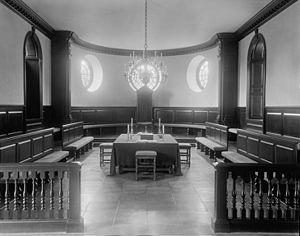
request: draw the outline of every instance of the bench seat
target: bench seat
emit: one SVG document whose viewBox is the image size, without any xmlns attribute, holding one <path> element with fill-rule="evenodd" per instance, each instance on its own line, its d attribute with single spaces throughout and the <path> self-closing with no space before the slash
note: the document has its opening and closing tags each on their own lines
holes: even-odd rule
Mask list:
<svg viewBox="0 0 300 236">
<path fill-rule="evenodd" d="M 64 146 L 64 150 L 71 151 L 78 150 L 87 145 L 94 140 L 94 137 L 88 136 L 84 137 L 82 137 L 82 138 L 70 144 L 65 147 Z"/>
<path fill-rule="evenodd" d="M 225 161 L 227 160 L 234 163 L 257 163 L 257 162 L 243 155 L 236 152 L 230 151 L 224 151 L 223 150 L 222 155 L 225 159 Z"/>
<path fill-rule="evenodd" d="M 44 163 L 48 162 L 46 163 L 53 162 L 59 162 L 65 159 L 69 156 L 69 152 L 67 151 L 63 151 L 59 150 L 61 151 L 56 151 L 43 157 L 44 158 L 41 158 L 35 161 L 35 163 Z"/>
<path fill-rule="evenodd" d="M 76 141 L 71 143 L 63 148 L 63 150 L 68 151 L 70 152 L 70 156 L 73 157 L 75 156 L 75 158 L 80 158 L 80 150 L 82 155 L 83 153 L 84 155 L 84 151 L 88 151 L 89 148 L 92 148 L 92 143 L 94 139 L 94 137 L 90 136 L 85 136 Z"/>
<path fill-rule="evenodd" d="M 216 152 L 224 151 L 228 149 L 224 146 L 218 143 L 204 137 L 198 137 L 196 138 L 195 139 L 195 140 L 203 145 Z"/>
</svg>

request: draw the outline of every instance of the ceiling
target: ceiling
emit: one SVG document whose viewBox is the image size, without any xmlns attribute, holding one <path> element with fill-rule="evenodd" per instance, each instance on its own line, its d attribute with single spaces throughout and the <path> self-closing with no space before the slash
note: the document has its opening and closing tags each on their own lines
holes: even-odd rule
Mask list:
<svg viewBox="0 0 300 236">
<path fill-rule="evenodd" d="M 257 13 L 272 0 L 148 0 L 148 50 L 168 49 L 179 48 L 198 45 L 207 41 L 215 34 L 221 32 L 234 32 Z M 144 0 L 22 0 L 56 30 L 69 30 L 75 32 L 81 39 L 94 44 L 107 47 L 127 49 L 143 49 L 144 45 L 145 35 L 144 16 L 145 18 Z"/>
</svg>

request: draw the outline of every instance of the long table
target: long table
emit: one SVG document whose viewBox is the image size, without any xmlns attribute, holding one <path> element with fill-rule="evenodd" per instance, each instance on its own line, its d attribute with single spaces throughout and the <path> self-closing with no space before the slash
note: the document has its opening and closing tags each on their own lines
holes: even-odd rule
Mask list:
<svg viewBox="0 0 300 236">
<path fill-rule="evenodd" d="M 113 146 L 112 155 L 110 165 L 110 175 L 116 175 L 116 166 L 119 166 L 119 173 L 121 173 L 123 169 L 128 168 L 135 168 L 135 152 L 138 150 L 152 150 L 156 151 L 158 155 L 156 163 L 158 168 L 163 167 L 161 168 L 175 167 L 175 175 L 181 175 L 181 164 L 180 159 L 178 142 L 169 134 L 160 135 L 154 134 L 153 136 L 153 140 L 141 140 L 139 135 L 134 135 L 131 137 L 126 134 L 122 134 L 114 141 Z"/>
</svg>

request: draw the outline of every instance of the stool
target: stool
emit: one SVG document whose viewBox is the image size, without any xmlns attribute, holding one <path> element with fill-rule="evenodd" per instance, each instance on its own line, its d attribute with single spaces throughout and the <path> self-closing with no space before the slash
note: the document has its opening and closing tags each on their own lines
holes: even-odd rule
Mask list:
<svg viewBox="0 0 300 236">
<path fill-rule="evenodd" d="M 157 153 L 156 151 L 146 150 L 140 150 L 135 152 L 136 166 L 135 168 L 136 172 L 136 179 L 137 181 L 139 176 L 144 177 L 150 177 L 154 179 L 152 180 L 156 180 L 156 161 Z M 152 169 L 152 171 L 153 175 L 146 175 L 142 173 L 139 174 L 139 170 L 142 169 L 147 170 Z"/>
<path fill-rule="evenodd" d="M 108 163 L 110 162 L 112 151 L 113 143 L 102 143 L 99 145 L 100 149 L 100 166 L 104 166 L 106 161 L 107 164 Z M 109 156 L 109 159 L 105 159 L 105 156 Z"/>
<path fill-rule="evenodd" d="M 179 143 L 180 155 L 180 157 L 186 157 L 183 159 L 181 159 L 181 163 L 186 164 L 190 167 L 191 160 L 190 162 L 191 156 L 191 144 L 187 143 Z"/>
</svg>

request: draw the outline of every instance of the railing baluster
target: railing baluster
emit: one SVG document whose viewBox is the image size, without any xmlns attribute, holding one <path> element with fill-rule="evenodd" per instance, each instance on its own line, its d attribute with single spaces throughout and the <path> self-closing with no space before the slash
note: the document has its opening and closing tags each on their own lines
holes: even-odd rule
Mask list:
<svg viewBox="0 0 300 236">
<path fill-rule="evenodd" d="M 236 179 L 233 178 L 232 181 L 232 218 L 235 219 L 237 218 L 237 214 L 236 203 L 237 203 L 236 196 L 237 196 L 236 191 Z"/>
<path fill-rule="evenodd" d="M 41 183 L 40 198 L 40 211 L 42 211 L 42 213 L 45 209 L 45 173 L 43 170 L 40 174 Z"/>
<path fill-rule="evenodd" d="M 4 213 L 4 218 L 8 219 L 6 218 L 8 218 L 9 208 L 9 189 L 8 178 L 9 177 L 5 178 L 5 193 L 4 208 L 5 212 Z"/>
<path fill-rule="evenodd" d="M 241 181 L 242 185 L 241 200 L 242 201 L 241 204 L 241 219 L 245 219 L 246 217 L 246 211 L 245 204 L 246 206 L 245 199 L 245 183 L 244 178 L 241 178 L 242 182 Z"/>
<path fill-rule="evenodd" d="M 284 200 L 286 207 L 285 213 L 284 216 L 285 219 L 290 219 L 291 217 L 291 213 L 290 200 L 290 196 L 289 183 L 288 179 L 285 179 L 284 186 L 285 184 L 285 193 Z"/>
<path fill-rule="evenodd" d="M 14 191 L 13 198 L 14 196 L 13 203 L 13 207 L 14 215 L 17 210 L 17 195 L 18 197 L 17 192 L 18 191 L 17 184 L 17 177 L 15 177 L 15 172 L 13 177 L 14 179 Z"/>
<path fill-rule="evenodd" d="M 272 217 L 272 201 L 271 184 L 270 179 L 268 177 L 268 172 L 264 172 L 264 181 L 268 182 L 267 183 L 267 196 L 266 207 L 264 217 L 266 219 L 271 219 Z"/>
<path fill-rule="evenodd" d="M 280 199 L 281 195 L 280 186 L 280 181 L 278 180 L 276 184 L 277 184 L 276 200 L 276 204 L 277 218 L 278 219 L 282 218 L 281 211 L 281 203 Z"/>
<path fill-rule="evenodd" d="M 36 211 L 36 194 L 35 181 L 36 177 L 34 172 L 31 179 L 32 179 L 32 185 L 31 200 L 31 211 Z"/>
<path fill-rule="evenodd" d="M 294 215 L 294 219 L 299 219 L 299 180 L 296 179 L 295 181 L 294 190 L 294 213 L 295 211 Z"/>
<path fill-rule="evenodd" d="M 49 189 L 50 187 L 49 192 L 49 206 L 50 214 L 50 218 L 53 218 L 54 216 L 54 185 L 53 181 L 54 177 L 54 171 L 50 171 L 49 174 L 50 181 L 49 184 L 50 184 Z"/>
<path fill-rule="evenodd" d="M 228 219 L 232 219 L 233 217 L 233 201 L 232 203 L 233 195 L 232 197 L 233 189 L 233 183 L 232 172 L 229 171 L 228 173 L 227 180 L 227 185 L 226 189 L 227 195 L 227 217 Z"/>
<path fill-rule="evenodd" d="M 250 219 L 254 219 L 255 215 L 254 204 L 254 191 L 253 187 L 254 189 L 253 177 L 254 176 L 250 175 L 250 195 L 249 193 L 250 197 Z"/>
<path fill-rule="evenodd" d="M 263 197 L 262 182 L 261 176 L 259 174 L 259 178 L 258 182 L 259 186 L 258 185 L 259 191 L 258 193 L 259 199 L 258 209 L 259 213 L 259 219 L 263 219 L 264 217 L 263 202 Z"/>
</svg>

